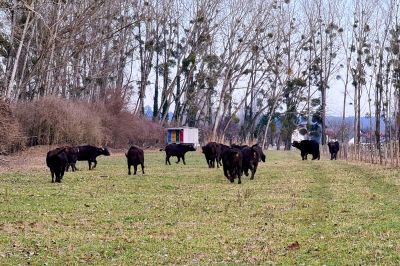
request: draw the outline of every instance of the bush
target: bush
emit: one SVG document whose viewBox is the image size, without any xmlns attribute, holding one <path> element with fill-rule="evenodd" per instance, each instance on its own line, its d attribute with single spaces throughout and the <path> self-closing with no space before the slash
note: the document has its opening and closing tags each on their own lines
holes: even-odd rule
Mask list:
<svg viewBox="0 0 400 266">
<path fill-rule="evenodd" d="M 27 102 L 16 104 L 15 113 L 19 120 L 23 128 L 25 133 L 29 138 L 29 145 L 45 145 L 62 144 L 66 143 L 74 145 L 82 143 L 87 143 L 96 145 L 102 143 L 102 130 L 100 117 L 87 106 L 82 103 L 71 102 L 53 97 L 46 97 L 34 102 Z"/>
<path fill-rule="evenodd" d="M 147 119 L 135 115 L 127 111 L 123 110 L 118 112 L 112 111 L 103 105 L 102 107 L 97 106 L 97 110 L 102 110 L 98 113 L 102 114 L 102 119 L 105 130 L 104 134 L 105 134 L 107 141 L 107 145 L 117 148 L 125 148 L 129 145 L 135 145 L 143 147 L 152 146 L 157 146 L 161 143 L 163 143 L 164 134 L 164 130 L 162 126 Z"/>
<path fill-rule="evenodd" d="M 130 144 L 134 144 L 140 146 L 153 146 L 162 141 L 163 137 L 163 128 L 159 125 L 143 118 L 140 118 L 125 110 L 121 110 L 122 106 L 107 102 L 91 104 L 82 102 L 75 102 L 53 97 L 46 97 L 37 101 L 17 104 L 14 111 L 19 120 L 24 132 L 29 138 L 28 145 L 43 145 L 66 144 L 75 145 L 82 144 L 105 145 L 117 148 L 126 148 Z"/>
<path fill-rule="evenodd" d="M 0 154 L 6 154 L 18 151 L 24 148 L 25 138 L 23 134 L 19 123 L 17 119 L 13 115 L 9 103 L 8 103 L 0 99 L 0 136 L 1 134 L 0 143 Z"/>
</svg>

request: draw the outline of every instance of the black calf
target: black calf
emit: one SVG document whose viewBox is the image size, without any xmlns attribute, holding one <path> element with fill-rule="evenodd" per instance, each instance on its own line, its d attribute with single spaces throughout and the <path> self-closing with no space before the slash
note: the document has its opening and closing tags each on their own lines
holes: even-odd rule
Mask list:
<svg viewBox="0 0 400 266">
<path fill-rule="evenodd" d="M 330 151 L 331 156 L 331 160 L 337 160 L 337 154 L 340 148 L 339 142 L 337 141 L 332 141 L 328 143 L 329 153 Z"/>
<path fill-rule="evenodd" d="M 127 153 L 126 154 L 128 166 L 128 175 L 131 175 L 131 167 L 133 164 L 134 168 L 134 175 L 136 175 L 137 171 L 137 167 L 140 163 L 142 171 L 142 174 L 144 174 L 144 154 L 143 150 L 135 146 L 131 146 Z"/>
</svg>

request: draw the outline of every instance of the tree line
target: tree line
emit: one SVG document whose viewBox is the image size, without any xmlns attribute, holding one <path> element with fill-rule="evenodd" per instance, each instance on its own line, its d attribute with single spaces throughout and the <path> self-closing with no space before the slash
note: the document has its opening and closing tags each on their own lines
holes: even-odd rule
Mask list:
<svg viewBox="0 0 400 266">
<path fill-rule="evenodd" d="M 277 117 L 282 121 L 283 142 L 289 143 L 299 117 L 306 120 L 309 126 L 314 122 L 320 123 L 322 128 L 322 144 L 326 143 L 327 90 L 340 90 L 342 98 L 338 99 L 343 105 L 343 120 L 337 131 L 337 138 L 344 141 L 346 107 L 352 106 L 355 118 L 353 128 L 356 143 L 360 143 L 361 117 L 366 115 L 377 118 L 370 127 L 375 133 L 375 140 L 378 145 L 381 138 L 380 120 L 384 119 L 386 139 L 398 140 L 400 120 L 400 27 L 398 19 L 400 0 L 341 0 L 337 1 L 321 0 L 251 0 L 247 1 L 235 0 L 78 0 L 2 0 L 0 4 L 0 95 L 12 102 L 32 101 L 51 95 L 74 101 L 105 102 L 116 95 L 138 115 L 144 115 L 146 99 L 152 94 L 153 121 L 164 125 L 169 124 L 199 127 L 210 133 L 208 139 L 221 140 L 232 137 L 232 132 L 236 132 L 241 141 L 261 140 L 265 143 Z M 366 102 L 368 114 L 362 112 Z"/>
</svg>

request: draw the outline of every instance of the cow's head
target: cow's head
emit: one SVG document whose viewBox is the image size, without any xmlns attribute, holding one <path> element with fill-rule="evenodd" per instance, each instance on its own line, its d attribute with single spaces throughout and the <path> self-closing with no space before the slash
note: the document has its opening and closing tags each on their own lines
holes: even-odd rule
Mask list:
<svg viewBox="0 0 400 266">
<path fill-rule="evenodd" d="M 295 140 L 292 144 L 293 147 L 300 149 L 300 142 L 296 141 Z"/>
<path fill-rule="evenodd" d="M 110 154 L 109 150 L 105 147 L 104 148 L 100 148 L 100 151 L 102 155 L 106 156 L 110 156 Z"/>
<path fill-rule="evenodd" d="M 196 148 L 192 145 L 185 145 L 186 149 L 186 151 L 196 151 Z"/>
</svg>

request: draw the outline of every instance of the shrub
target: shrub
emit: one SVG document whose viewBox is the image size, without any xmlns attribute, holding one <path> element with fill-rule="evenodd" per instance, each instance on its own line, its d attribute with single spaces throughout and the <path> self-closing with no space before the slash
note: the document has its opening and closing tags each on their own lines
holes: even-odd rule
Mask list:
<svg viewBox="0 0 400 266">
<path fill-rule="evenodd" d="M 0 154 L 7 154 L 13 152 L 18 151 L 24 148 L 25 138 L 23 134 L 19 123 L 17 119 L 13 115 L 9 103 L 8 103 L 0 99 L 0 136 L 1 134 L 0 143 Z"/>
<path fill-rule="evenodd" d="M 105 130 L 105 134 L 109 145 L 116 148 L 123 148 L 134 144 L 142 147 L 153 146 L 157 146 L 161 143 L 163 143 L 164 130 L 162 126 L 144 118 L 135 115 L 127 111 L 121 111 L 115 114 L 103 111 L 102 113 L 103 119 L 103 123 Z"/>
<path fill-rule="evenodd" d="M 163 142 L 163 128 L 159 125 L 153 122 L 137 116 L 123 109 L 121 104 L 116 104 L 117 100 L 111 98 L 112 102 L 107 102 L 91 104 L 83 102 L 75 102 L 53 97 L 46 97 L 36 101 L 30 102 L 18 103 L 15 107 L 14 111 L 28 139 L 28 145 L 45 145 L 64 144 L 75 145 L 82 144 L 105 145 L 117 148 L 125 148 L 132 144 L 140 146 L 153 146 Z"/>
<path fill-rule="evenodd" d="M 102 140 L 102 130 L 100 117 L 84 103 L 69 102 L 65 100 L 52 97 L 46 97 L 37 101 L 18 103 L 15 109 L 15 113 L 19 120 L 25 133 L 30 138 L 29 145 L 45 145 L 62 144 L 66 143 L 74 145 L 82 143 L 99 144 Z"/>
</svg>

